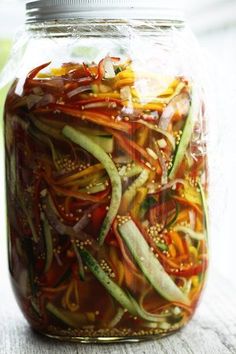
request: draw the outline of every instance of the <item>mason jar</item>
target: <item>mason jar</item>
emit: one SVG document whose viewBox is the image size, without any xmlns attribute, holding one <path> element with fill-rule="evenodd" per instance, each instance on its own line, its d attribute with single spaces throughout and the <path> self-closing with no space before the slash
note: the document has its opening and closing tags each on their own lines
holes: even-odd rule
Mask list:
<svg viewBox="0 0 236 354">
<path fill-rule="evenodd" d="M 182 12 L 162 1 L 78 0 L 27 1 L 26 10 L 26 32 L 28 39 L 15 79 L 7 96 L 5 108 L 5 144 L 8 223 L 9 266 L 12 285 L 19 307 L 33 329 L 49 337 L 84 342 L 103 342 L 136 341 L 161 337 L 177 331 L 189 322 L 197 307 L 205 282 L 208 265 L 208 220 L 207 205 L 208 185 L 205 94 L 197 42 L 185 22 Z"/>
</svg>

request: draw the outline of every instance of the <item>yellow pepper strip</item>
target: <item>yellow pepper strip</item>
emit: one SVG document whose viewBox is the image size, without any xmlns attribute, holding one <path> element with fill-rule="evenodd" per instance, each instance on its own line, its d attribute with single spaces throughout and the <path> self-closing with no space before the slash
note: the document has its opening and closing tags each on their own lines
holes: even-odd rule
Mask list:
<svg viewBox="0 0 236 354">
<path fill-rule="evenodd" d="M 178 223 L 184 222 L 185 221 L 189 221 L 189 213 L 188 209 L 186 209 L 180 212 L 176 221 Z"/>
<path fill-rule="evenodd" d="M 161 97 L 166 96 L 164 97 L 169 96 L 170 96 L 174 94 L 174 89 L 170 87 L 168 88 L 159 95 L 159 97 Z"/>
<path fill-rule="evenodd" d="M 192 246 L 190 246 L 189 249 L 190 253 L 193 257 L 196 261 L 198 258 L 198 252 L 196 248 Z"/>
<path fill-rule="evenodd" d="M 85 192 L 82 192 L 65 188 L 57 186 L 53 185 L 55 186 L 52 186 L 53 190 L 58 194 L 62 196 L 69 196 L 74 198 L 77 199 L 88 201 L 95 203 L 97 203 L 99 200 L 100 199 L 96 196 L 94 196 Z"/>
<path fill-rule="evenodd" d="M 195 288 L 199 286 L 199 280 L 198 276 L 193 276 L 192 279 L 192 283 Z"/>
<path fill-rule="evenodd" d="M 136 142 L 138 145 L 143 147 L 145 144 L 147 140 L 149 132 L 149 129 L 147 127 L 143 127 L 138 129 L 136 135 L 137 135 L 136 138 Z"/>
<path fill-rule="evenodd" d="M 78 286 L 76 280 L 72 280 L 62 300 L 62 306 L 72 312 L 75 312 L 79 310 L 79 299 Z"/>
<path fill-rule="evenodd" d="M 138 103 L 133 103 L 133 108 L 136 109 L 146 110 L 162 112 L 163 110 L 163 104 L 159 103 L 154 103 L 150 102 L 152 103 L 144 104 L 145 105 Z"/>
<path fill-rule="evenodd" d="M 171 95 L 162 97 L 163 95 L 164 94 L 159 94 L 158 97 L 150 97 L 150 102 L 147 104 L 152 105 L 149 107 L 155 107 L 155 105 L 158 105 L 163 108 L 163 105 L 169 104 L 170 101 L 176 96 L 181 93 L 181 92 L 186 85 L 182 82 L 180 82 L 176 89 Z M 148 109 L 147 107 L 146 109 Z"/>
<path fill-rule="evenodd" d="M 81 96 L 82 97 L 85 99 L 88 99 L 94 97 L 108 99 L 106 100 L 114 98 L 116 99 L 120 99 L 120 94 L 117 92 L 110 92 L 108 93 L 102 93 L 90 94 L 89 96 L 85 95 Z"/>
<path fill-rule="evenodd" d="M 63 186 L 68 187 L 77 187 L 82 189 L 86 187 L 91 184 L 97 184 L 94 182 L 104 183 L 106 182 L 106 178 L 104 176 L 104 171 L 100 171 L 96 173 L 90 175 L 90 174 L 84 177 L 77 180 L 73 181 L 69 183 L 64 184 Z"/>
<path fill-rule="evenodd" d="M 176 250 L 175 246 L 172 244 L 170 245 L 169 246 L 169 252 L 172 258 L 176 258 L 177 253 Z"/>
<path fill-rule="evenodd" d="M 114 84 L 114 88 L 117 89 L 119 89 L 125 86 L 132 86 L 134 84 L 135 80 L 134 78 L 125 78 L 127 79 L 123 79 L 118 81 Z"/>
<path fill-rule="evenodd" d="M 170 234 L 171 238 L 177 249 L 180 255 L 186 254 L 185 253 L 185 252 L 182 240 L 178 233 L 174 231 L 171 231 Z"/>
<path fill-rule="evenodd" d="M 63 67 L 59 68 L 53 68 L 52 67 L 51 72 L 53 76 L 63 76 L 67 74 L 68 70 L 67 68 Z"/>
<path fill-rule="evenodd" d="M 122 197 L 121 203 L 120 206 L 120 213 L 125 214 L 129 209 L 131 204 L 136 196 L 137 190 L 145 185 L 149 178 L 149 171 L 148 171 L 144 169 L 134 182 L 128 187 Z"/>
<path fill-rule="evenodd" d="M 117 74 L 116 76 L 116 80 L 120 80 L 130 78 L 134 79 L 135 77 L 135 72 L 131 70 L 127 69 L 128 70 L 124 70 Z"/>
<path fill-rule="evenodd" d="M 196 220 L 196 232 L 203 232 L 204 230 L 203 222 L 203 218 L 201 218 L 197 217 Z"/>
<path fill-rule="evenodd" d="M 148 192 L 147 188 L 143 187 L 144 188 L 139 188 L 137 192 L 136 196 L 133 203 L 133 208 L 131 210 L 131 215 L 134 217 L 132 218 L 137 218 L 139 214 L 140 208 L 146 197 Z"/>
<path fill-rule="evenodd" d="M 66 293 L 65 298 L 67 308 L 72 312 L 75 312 L 79 310 L 79 297 L 78 286 L 76 280 L 73 280 L 70 285 Z"/>
<path fill-rule="evenodd" d="M 63 178 L 57 181 L 56 185 L 62 185 L 67 184 L 78 179 L 88 175 L 93 174 L 104 169 L 104 167 L 101 163 L 94 165 L 89 167 L 86 169 L 71 176 Z"/>
</svg>

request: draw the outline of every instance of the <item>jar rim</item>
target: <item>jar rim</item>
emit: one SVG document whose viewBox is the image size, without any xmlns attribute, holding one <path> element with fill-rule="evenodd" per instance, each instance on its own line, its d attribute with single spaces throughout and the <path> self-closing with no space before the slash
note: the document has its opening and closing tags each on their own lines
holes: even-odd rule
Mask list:
<svg viewBox="0 0 236 354">
<path fill-rule="evenodd" d="M 170 21 L 184 21 L 184 11 L 181 2 L 177 4 L 175 0 L 46 0 L 30 0 L 26 2 L 26 23 L 33 23 L 54 20 L 61 20 L 81 18 L 86 19 L 134 19 L 143 20 L 148 19 Z"/>
</svg>

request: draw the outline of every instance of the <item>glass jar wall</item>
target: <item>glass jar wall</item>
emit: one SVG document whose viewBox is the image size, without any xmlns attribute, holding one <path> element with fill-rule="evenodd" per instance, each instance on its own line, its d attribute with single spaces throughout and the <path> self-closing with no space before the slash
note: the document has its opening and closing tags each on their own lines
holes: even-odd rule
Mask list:
<svg viewBox="0 0 236 354">
<path fill-rule="evenodd" d="M 166 335 L 183 327 L 193 316 L 204 286 L 208 263 L 208 248 L 207 195 L 208 191 L 205 106 L 199 62 L 194 38 L 183 21 L 133 20 L 81 20 L 51 21 L 33 24 L 28 27 L 29 40 L 16 79 L 9 92 L 5 108 L 6 175 L 9 239 L 9 261 L 12 284 L 19 306 L 32 327 L 43 334 L 57 338 L 91 342 L 102 341 L 139 340 Z"/>
</svg>

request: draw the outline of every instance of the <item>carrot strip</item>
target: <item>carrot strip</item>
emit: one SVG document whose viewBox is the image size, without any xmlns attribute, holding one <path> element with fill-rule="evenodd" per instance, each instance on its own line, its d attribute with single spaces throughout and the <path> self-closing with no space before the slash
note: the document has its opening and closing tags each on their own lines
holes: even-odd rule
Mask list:
<svg viewBox="0 0 236 354">
<path fill-rule="evenodd" d="M 203 211 L 196 205 L 186 199 L 182 198 L 183 197 L 175 196 L 175 194 L 172 198 L 179 202 L 181 204 L 186 206 L 190 206 L 193 209 L 202 217 L 203 217 Z"/>
<path fill-rule="evenodd" d="M 91 166 L 84 170 L 63 178 L 61 178 L 56 181 L 55 182 L 56 185 L 62 185 L 67 184 L 79 179 L 88 175 L 90 175 L 100 171 L 104 169 L 104 166 L 101 164 L 97 164 L 92 166 Z"/>
<path fill-rule="evenodd" d="M 105 191 L 105 193 L 98 195 L 100 196 L 91 195 L 87 193 L 65 189 L 61 187 L 56 186 L 52 186 L 55 192 L 64 196 L 71 197 L 81 200 L 90 201 L 96 203 L 100 202 L 102 199 L 106 197 L 107 193 L 107 191 Z"/>
<path fill-rule="evenodd" d="M 182 241 L 182 240 L 178 233 L 174 231 L 170 231 L 170 233 L 169 233 L 172 240 L 172 241 L 176 247 L 180 255 L 186 254 L 185 253 L 184 247 Z"/>
<path fill-rule="evenodd" d="M 130 253 L 126 249 L 120 236 L 117 230 L 117 221 L 115 221 L 113 225 L 113 231 L 118 243 L 123 257 L 125 261 L 129 267 L 129 268 L 137 272 L 138 270 L 136 266 L 131 259 L 131 255 L 128 254 Z"/>
<path fill-rule="evenodd" d="M 135 142 L 125 137 L 120 135 L 119 133 L 114 131 L 110 129 L 108 129 L 113 135 L 116 139 L 119 144 L 122 148 L 124 150 L 138 162 L 145 166 L 145 168 L 149 168 L 150 169 L 155 168 L 156 172 L 161 175 L 161 168 L 159 162 L 153 158 L 147 153 L 145 149 L 140 146 Z M 141 160 L 144 159 L 144 161 Z M 145 162 L 146 159 L 146 164 Z"/>
<path fill-rule="evenodd" d="M 50 104 L 47 109 L 37 109 L 36 108 L 35 113 L 48 113 L 51 111 L 56 111 L 60 113 L 63 113 L 67 115 L 77 119 L 86 120 L 98 125 L 101 125 L 105 127 L 110 127 L 114 129 L 122 131 L 126 133 L 132 133 L 130 124 L 126 122 L 121 122 L 110 119 L 110 117 L 100 113 L 88 111 L 82 111 L 75 108 L 74 106 L 70 107 L 69 105 L 55 104 Z"/>
</svg>

